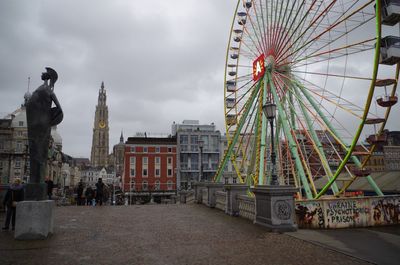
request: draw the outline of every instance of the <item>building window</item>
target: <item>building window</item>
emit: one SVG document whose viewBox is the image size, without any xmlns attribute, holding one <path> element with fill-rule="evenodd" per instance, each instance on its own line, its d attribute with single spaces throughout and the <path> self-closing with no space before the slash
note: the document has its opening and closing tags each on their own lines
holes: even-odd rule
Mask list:
<svg viewBox="0 0 400 265">
<path fill-rule="evenodd" d="M 170 147 L 168 147 L 168 153 L 172 153 L 172 148 Z"/>
<path fill-rule="evenodd" d="M 188 144 L 188 135 L 181 135 L 180 138 L 180 144 Z"/>
<path fill-rule="evenodd" d="M 159 157 L 155 157 L 155 177 L 160 177 L 160 166 L 161 158 Z"/>
<path fill-rule="evenodd" d="M 130 150 L 131 153 L 135 153 L 136 149 L 135 151 L 135 147 L 131 147 Z"/>
<path fill-rule="evenodd" d="M 135 183 L 136 182 L 132 181 L 130 183 L 130 189 L 131 191 L 135 191 L 136 189 Z"/>
<path fill-rule="evenodd" d="M 147 181 L 143 181 L 142 184 L 142 189 L 145 191 L 149 190 L 148 189 L 148 182 Z"/>
<path fill-rule="evenodd" d="M 172 181 L 168 181 L 167 184 L 167 188 L 168 190 L 172 190 L 173 188 L 173 182 Z"/>
<path fill-rule="evenodd" d="M 172 165 L 172 157 L 168 157 L 167 160 L 168 158 L 167 162 L 168 160 L 168 165 Z"/>
<path fill-rule="evenodd" d="M 155 183 L 155 190 L 160 190 L 160 182 L 158 179 Z"/>
<path fill-rule="evenodd" d="M 18 152 L 22 152 L 22 142 L 18 141 L 16 144 L 16 151 Z"/>
<path fill-rule="evenodd" d="M 23 121 L 19 121 L 19 126 L 22 127 L 24 126 L 24 122 Z"/>
<path fill-rule="evenodd" d="M 142 175 L 143 177 L 147 177 L 148 175 L 148 157 L 142 157 Z"/>
<path fill-rule="evenodd" d="M 20 168 L 21 167 L 21 163 L 20 158 L 16 158 L 15 163 L 15 168 Z"/>
<path fill-rule="evenodd" d="M 156 147 L 155 150 L 156 153 L 160 153 L 160 147 Z"/>
<path fill-rule="evenodd" d="M 135 176 L 136 161 L 136 157 L 130 157 L 130 176 Z"/>
<path fill-rule="evenodd" d="M 190 137 L 190 141 L 192 145 L 197 145 L 198 143 L 198 136 L 196 135 L 191 135 Z"/>
<path fill-rule="evenodd" d="M 148 152 L 148 148 L 147 147 L 143 147 L 143 153 L 147 153 Z"/>
<path fill-rule="evenodd" d="M 168 177 L 172 177 L 172 170 L 173 169 L 169 168 L 167 170 L 167 175 Z"/>
</svg>

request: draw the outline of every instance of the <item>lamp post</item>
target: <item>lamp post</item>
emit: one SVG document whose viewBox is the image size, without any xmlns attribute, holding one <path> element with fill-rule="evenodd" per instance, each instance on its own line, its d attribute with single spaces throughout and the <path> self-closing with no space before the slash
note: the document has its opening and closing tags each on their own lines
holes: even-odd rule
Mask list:
<svg viewBox="0 0 400 265">
<path fill-rule="evenodd" d="M 276 116 L 276 104 L 269 102 L 267 102 L 263 107 L 263 111 L 266 117 L 270 123 L 271 129 L 271 160 L 272 164 L 271 177 L 271 185 L 276 186 L 280 185 L 275 171 L 276 160 L 276 157 L 274 145 L 274 128 L 273 126 L 274 120 Z"/>
<path fill-rule="evenodd" d="M 200 167 L 199 178 L 199 182 L 202 181 L 203 177 L 203 151 L 204 143 L 201 139 L 198 143 L 200 151 Z"/>
</svg>

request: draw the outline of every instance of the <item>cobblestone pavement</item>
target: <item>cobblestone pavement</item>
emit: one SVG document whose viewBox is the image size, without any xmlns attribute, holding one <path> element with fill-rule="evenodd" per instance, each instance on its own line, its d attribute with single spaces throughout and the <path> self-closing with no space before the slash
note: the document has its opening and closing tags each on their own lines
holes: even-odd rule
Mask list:
<svg viewBox="0 0 400 265">
<path fill-rule="evenodd" d="M 219 210 L 211 209 L 201 205 L 155 205 L 106 207 L 57 207 L 55 213 L 55 234 L 47 240 L 39 241 L 14 241 L 12 232 L 0 232 L 0 264 L 75 264 L 209 264 L 320 264 L 324 263 L 333 264 L 367 264 L 366 262 L 304 241 L 285 234 L 268 233 L 264 228 L 255 225 L 245 219 L 229 217 Z M 0 216 L 2 224 L 4 220 L 4 212 Z"/>
</svg>

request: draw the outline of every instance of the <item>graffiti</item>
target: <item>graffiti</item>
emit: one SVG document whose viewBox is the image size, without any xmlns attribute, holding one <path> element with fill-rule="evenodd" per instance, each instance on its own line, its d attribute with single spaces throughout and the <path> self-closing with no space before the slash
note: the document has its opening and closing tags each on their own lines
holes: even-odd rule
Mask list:
<svg viewBox="0 0 400 265">
<path fill-rule="evenodd" d="M 324 217 L 322 208 L 320 203 L 316 202 L 317 203 L 307 204 L 296 204 L 296 208 L 295 210 L 299 227 L 305 228 L 310 227 L 315 227 L 324 228 Z"/>
<path fill-rule="evenodd" d="M 365 222 L 365 216 L 370 212 L 368 207 L 364 205 L 366 203 L 361 200 L 340 200 L 336 201 L 327 203 L 326 211 L 327 221 L 329 224 L 335 227 L 342 227 L 352 225 L 360 224 Z"/>
<path fill-rule="evenodd" d="M 399 223 L 400 213 L 400 204 L 398 199 L 394 198 L 383 198 L 385 199 L 376 200 L 371 202 L 371 204 L 373 211 L 373 223 L 376 225 L 380 225 L 397 224 Z"/>
</svg>

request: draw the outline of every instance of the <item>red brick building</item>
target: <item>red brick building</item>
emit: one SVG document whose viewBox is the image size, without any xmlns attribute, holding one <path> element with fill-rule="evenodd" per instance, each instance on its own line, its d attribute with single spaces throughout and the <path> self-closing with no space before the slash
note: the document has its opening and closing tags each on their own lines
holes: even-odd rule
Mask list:
<svg viewBox="0 0 400 265">
<path fill-rule="evenodd" d="M 123 188 L 124 192 L 136 195 L 140 194 L 149 193 L 155 196 L 159 193 L 160 195 L 166 192 L 176 193 L 176 158 L 177 144 L 176 137 L 159 138 L 145 137 L 129 137 L 125 144 L 124 163 Z"/>
</svg>

